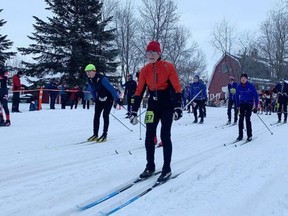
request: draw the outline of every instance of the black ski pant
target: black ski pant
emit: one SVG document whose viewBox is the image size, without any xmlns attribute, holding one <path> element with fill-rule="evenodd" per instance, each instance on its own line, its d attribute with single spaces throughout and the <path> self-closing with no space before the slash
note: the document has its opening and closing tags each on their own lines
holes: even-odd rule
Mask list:
<svg viewBox="0 0 288 216">
<path fill-rule="evenodd" d="M 148 100 L 148 106 L 146 116 L 145 118 L 146 120 L 148 111 L 153 112 L 154 116 L 153 122 L 150 123 L 146 123 L 146 136 L 145 141 L 146 153 L 146 157 L 147 163 L 146 167 L 151 170 L 155 169 L 154 157 L 155 153 L 155 148 L 154 137 L 156 136 L 157 128 L 159 121 L 161 121 L 160 137 L 163 144 L 163 153 L 164 163 L 162 169 L 163 172 L 167 172 L 171 170 L 170 166 L 171 162 L 172 153 L 171 130 L 172 123 L 173 119 L 173 113 L 174 109 L 173 104 L 169 99 L 161 99 L 155 100 L 151 95 Z"/>
<path fill-rule="evenodd" d="M 70 108 L 73 109 L 74 104 L 75 105 L 75 109 L 77 109 L 78 103 L 78 98 L 74 99 L 71 100 L 71 104 Z"/>
<path fill-rule="evenodd" d="M 252 135 L 252 130 L 251 117 L 253 105 L 245 103 L 246 104 L 240 104 L 240 108 L 239 125 L 239 136 L 242 137 L 243 137 L 244 122 L 244 118 L 245 118 L 247 134 L 247 137 L 251 137 Z"/>
<path fill-rule="evenodd" d="M 50 109 L 55 109 L 55 105 L 56 99 L 57 96 L 53 95 L 50 95 Z"/>
<path fill-rule="evenodd" d="M 194 117 L 197 122 L 197 109 L 199 109 L 199 114 L 202 122 L 204 117 L 204 112 L 203 107 L 204 109 L 205 100 L 195 100 L 193 101 L 197 104 L 195 105 L 197 106 L 193 107 Z"/>
<path fill-rule="evenodd" d="M 279 102 L 279 107 L 277 111 L 278 113 L 278 120 L 281 121 L 281 116 L 283 112 L 284 114 L 284 121 L 286 120 L 287 122 L 287 99 L 286 99 L 284 100 L 283 100 Z M 283 107 L 283 111 L 282 109 Z"/>
<path fill-rule="evenodd" d="M 234 113 L 234 122 L 237 122 L 237 115 L 238 115 L 236 106 L 235 101 L 236 100 L 229 99 L 228 102 L 228 107 L 227 109 L 228 121 L 232 122 L 231 121 L 231 111 L 233 107 Z"/>
<path fill-rule="evenodd" d="M 85 109 L 86 107 L 87 104 L 87 108 L 88 110 L 90 107 L 90 100 L 84 100 L 83 98 L 83 109 Z"/>
<path fill-rule="evenodd" d="M 20 95 L 20 92 L 13 92 L 12 103 L 12 112 L 19 112 Z"/>
<path fill-rule="evenodd" d="M 103 110 L 103 119 L 104 123 L 103 130 L 103 134 L 108 133 L 109 121 L 109 115 L 113 104 L 113 100 L 109 99 L 105 100 L 107 101 L 102 101 L 96 100 L 95 106 L 94 119 L 93 123 L 94 121 L 93 131 L 95 136 L 98 137 L 99 128 L 100 122 L 100 116 Z"/>
<path fill-rule="evenodd" d="M 61 109 L 65 109 L 66 107 L 67 100 L 67 96 L 66 95 L 62 95 L 61 98 Z"/>
<path fill-rule="evenodd" d="M 130 114 L 131 112 L 131 104 L 132 96 L 127 96 L 127 109 Z"/>
<path fill-rule="evenodd" d="M 6 120 L 10 120 L 10 115 L 8 105 L 8 96 L 0 96 L 0 104 L 2 104 L 2 109 L 3 107 L 6 116 Z"/>
</svg>

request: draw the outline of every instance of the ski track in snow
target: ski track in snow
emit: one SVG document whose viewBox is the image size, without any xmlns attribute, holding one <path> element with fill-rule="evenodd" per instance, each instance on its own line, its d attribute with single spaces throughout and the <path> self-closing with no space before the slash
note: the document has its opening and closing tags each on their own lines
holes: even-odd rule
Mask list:
<svg viewBox="0 0 288 216">
<path fill-rule="evenodd" d="M 113 114 L 134 131 L 129 131 L 121 125 L 111 116 L 107 143 L 96 144 L 87 143 L 76 144 L 91 136 L 93 113 L 94 106 L 89 110 L 84 110 L 80 107 L 76 110 L 49 110 L 45 108 L 39 112 L 27 112 L 24 106 L 28 104 L 21 104 L 23 113 L 12 113 L 12 127 L 0 128 L 2 149 L 0 155 L 3 162 L 0 166 L 0 200 L 1 214 L 6 216 L 41 215 L 96 215 L 102 210 L 142 190 L 149 185 L 153 184 L 156 178 L 135 185 L 130 189 L 103 203 L 88 210 L 78 213 L 76 207 L 134 178 L 145 168 L 144 127 L 139 134 L 139 125 L 132 127 L 125 118 L 125 110 L 116 111 L 112 110 Z M 288 215 L 288 193 L 286 189 L 288 178 L 286 167 L 288 163 L 287 154 L 287 144 L 283 143 L 287 125 L 269 127 L 274 133 L 273 137 L 256 115 L 252 115 L 253 133 L 258 139 L 238 148 L 231 146 L 224 147 L 223 143 L 234 140 L 238 134 L 238 126 L 219 128 L 214 127 L 226 121 L 226 108 L 213 108 L 207 107 L 207 117 L 202 125 L 191 123 L 194 119 L 193 115 L 184 112 L 184 117 L 178 121 L 174 122 L 172 130 L 173 153 L 172 164 L 172 172 L 186 171 L 179 176 L 116 213 L 113 215 L 138 216 L 146 215 L 159 216 L 176 215 L 187 216 L 194 215 L 208 216 L 212 215 L 229 216 L 247 215 L 251 216 Z M 161 170 L 163 149 L 157 147 L 155 156 L 156 168 Z M 272 122 L 276 119 L 275 115 L 267 116 L 259 115 L 266 122 Z M 100 132 L 103 127 L 101 121 Z"/>
</svg>

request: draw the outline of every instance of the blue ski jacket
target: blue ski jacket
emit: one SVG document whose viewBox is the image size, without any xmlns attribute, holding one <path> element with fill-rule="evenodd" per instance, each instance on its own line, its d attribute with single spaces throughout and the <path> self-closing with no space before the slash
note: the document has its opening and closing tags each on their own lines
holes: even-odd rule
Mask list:
<svg viewBox="0 0 288 216">
<path fill-rule="evenodd" d="M 245 84 L 240 83 L 237 87 L 236 93 L 235 97 L 236 107 L 239 107 L 241 103 L 242 104 L 255 104 L 256 108 L 258 106 L 259 98 L 258 99 L 258 94 L 254 85 L 247 81 Z"/>
</svg>

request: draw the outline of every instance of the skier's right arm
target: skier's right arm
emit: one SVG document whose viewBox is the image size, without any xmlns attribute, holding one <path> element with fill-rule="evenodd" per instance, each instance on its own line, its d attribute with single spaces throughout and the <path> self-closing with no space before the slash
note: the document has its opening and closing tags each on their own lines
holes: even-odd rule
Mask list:
<svg viewBox="0 0 288 216">
<path fill-rule="evenodd" d="M 138 122 L 137 117 L 137 113 L 139 108 L 145 91 L 147 86 L 145 80 L 143 73 L 140 73 L 138 87 L 137 85 L 136 91 L 132 98 L 131 105 L 132 103 L 132 110 L 130 115 L 129 118 L 131 124 L 136 125 Z"/>
</svg>

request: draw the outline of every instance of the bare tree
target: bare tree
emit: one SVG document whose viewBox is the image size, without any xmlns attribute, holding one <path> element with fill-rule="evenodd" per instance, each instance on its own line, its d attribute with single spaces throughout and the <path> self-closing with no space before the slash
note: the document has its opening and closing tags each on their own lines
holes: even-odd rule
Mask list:
<svg viewBox="0 0 288 216">
<path fill-rule="evenodd" d="M 262 55 L 267 59 L 271 67 L 271 77 L 278 80 L 284 77 L 285 69 L 287 65 L 288 57 L 288 12 L 284 8 L 272 11 L 268 17 L 261 25 L 261 36 L 259 37 L 259 41 L 258 45 Z"/>
<path fill-rule="evenodd" d="M 137 49 L 133 40 L 135 38 L 137 30 L 137 21 L 136 21 L 134 8 L 131 2 L 129 0 L 123 7 L 119 7 L 115 15 L 115 22 L 116 26 L 117 36 L 116 40 L 120 55 L 121 75 L 125 77 L 125 81 L 128 74 L 135 71 L 139 63 L 139 59 L 134 57 L 137 56 Z"/>
<path fill-rule="evenodd" d="M 244 32 L 239 34 L 241 35 L 238 38 L 238 55 L 242 56 L 246 56 L 252 53 L 257 47 L 256 42 L 257 40 L 255 36 L 256 34 L 255 32 L 247 31 Z"/>
<path fill-rule="evenodd" d="M 162 57 L 167 60 L 172 62 L 175 66 L 184 85 L 189 74 L 193 75 L 196 71 L 200 74 L 206 69 L 206 59 L 204 54 L 200 51 L 197 42 L 192 41 L 189 48 L 188 41 L 191 40 L 191 35 L 189 31 L 183 27 L 179 25 L 179 14 L 177 14 L 177 7 L 172 0 L 142 0 L 142 5 L 140 8 L 140 13 L 141 19 L 140 24 L 139 35 L 142 41 L 138 43 L 138 47 L 142 47 L 142 50 L 146 50 L 144 48 L 149 40 L 156 40 L 160 42 L 162 50 Z"/>
<path fill-rule="evenodd" d="M 245 70 L 245 66 L 246 66 L 250 58 L 257 60 L 258 56 L 257 44 L 257 40 L 255 37 L 255 32 L 247 31 L 240 33 L 238 39 L 238 51 L 237 55 L 241 57 L 239 59 L 241 67 L 241 73 L 243 72 L 247 72 Z M 249 74 L 252 75 L 257 75 L 255 74 Z"/>
<path fill-rule="evenodd" d="M 193 76 L 196 72 L 200 77 L 206 68 L 206 58 L 202 51 L 199 48 L 198 44 L 193 40 L 190 47 L 187 46 L 188 40 L 192 37 L 189 31 L 183 27 L 178 26 L 172 31 L 168 40 L 169 44 L 167 47 L 167 57 L 176 67 L 179 74 L 181 80 L 184 85 L 188 84 L 189 77 Z"/>
<path fill-rule="evenodd" d="M 168 39 L 171 32 L 174 28 L 179 20 L 179 15 L 176 13 L 177 7 L 172 0 L 142 0 L 142 5 L 140 8 L 141 23 L 140 24 L 141 29 L 141 33 L 145 33 L 143 38 L 145 43 L 151 40 L 156 40 L 161 42 L 162 49 L 162 53 L 165 53 L 166 46 L 169 46 Z"/>
<path fill-rule="evenodd" d="M 229 53 L 230 54 L 232 52 L 233 44 L 235 44 L 235 26 L 232 25 L 224 18 L 221 22 L 216 24 L 212 33 L 212 38 L 211 43 L 212 45 L 216 50 L 221 52 L 221 54 Z"/>
<path fill-rule="evenodd" d="M 119 0 L 101 0 L 99 1 L 103 4 L 102 9 L 102 20 L 106 20 L 110 17 L 114 15 L 115 11 L 118 9 L 119 5 Z"/>
</svg>

